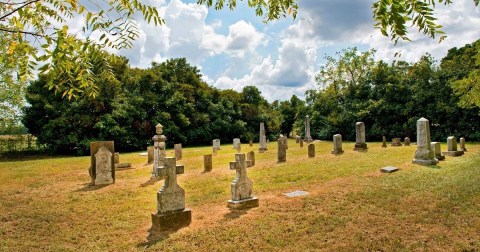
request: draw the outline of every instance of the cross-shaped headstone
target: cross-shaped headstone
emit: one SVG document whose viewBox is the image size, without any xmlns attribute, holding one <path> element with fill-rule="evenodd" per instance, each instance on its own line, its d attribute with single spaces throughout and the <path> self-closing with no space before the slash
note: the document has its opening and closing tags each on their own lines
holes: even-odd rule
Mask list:
<svg viewBox="0 0 480 252">
<path fill-rule="evenodd" d="M 184 174 L 184 165 L 176 165 L 176 158 L 172 157 L 167 157 L 169 158 L 165 158 L 165 164 L 164 168 L 159 168 L 157 171 L 159 176 L 163 176 L 166 177 L 163 187 L 158 191 L 157 196 L 157 208 L 159 213 L 165 213 L 165 212 L 181 210 L 185 208 L 185 191 L 178 185 L 177 180 L 177 174 Z"/>
<path fill-rule="evenodd" d="M 230 163 L 230 168 L 236 170 L 236 176 L 234 180 L 231 184 L 231 188 L 232 200 L 237 201 L 252 198 L 253 183 L 247 176 L 246 168 L 245 153 L 235 154 L 235 161 Z"/>
</svg>

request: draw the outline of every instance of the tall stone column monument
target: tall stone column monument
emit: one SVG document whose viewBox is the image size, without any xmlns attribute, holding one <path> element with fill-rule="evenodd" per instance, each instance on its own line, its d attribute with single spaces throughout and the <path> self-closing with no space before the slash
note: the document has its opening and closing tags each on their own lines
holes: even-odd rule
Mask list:
<svg viewBox="0 0 480 252">
<path fill-rule="evenodd" d="M 166 136 L 162 135 L 163 131 L 163 126 L 159 123 L 158 123 L 155 128 L 156 128 L 156 135 L 152 139 L 154 142 L 154 158 L 153 167 L 151 175 L 152 178 L 155 178 L 159 176 L 158 173 L 158 169 L 160 169 L 164 168 L 165 162 L 166 153 L 165 146 Z"/>
<path fill-rule="evenodd" d="M 261 122 L 260 124 L 259 141 L 259 152 L 262 153 L 268 150 L 267 145 L 265 131 L 264 122 Z"/>
<path fill-rule="evenodd" d="M 417 148 L 414 157 L 415 158 L 412 162 L 416 164 L 425 165 L 433 165 L 438 163 L 438 160 L 434 157 L 434 153 L 431 147 L 431 140 L 430 135 L 429 120 L 422 117 L 417 122 Z"/>
<path fill-rule="evenodd" d="M 310 119 L 309 115 L 307 115 L 305 121 L 305 142 L 309 143 L 313 141 L 312 136 L 311 138 L 310 127 Z"/>
</svg>

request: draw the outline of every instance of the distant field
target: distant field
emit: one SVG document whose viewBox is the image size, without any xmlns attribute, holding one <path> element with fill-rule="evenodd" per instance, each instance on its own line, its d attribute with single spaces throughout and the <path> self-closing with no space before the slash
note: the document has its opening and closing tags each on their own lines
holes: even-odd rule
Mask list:
<svg viewBox="0 0 480 252">
<path fill-rule="evenodd" d="M 316 158 L 307 158 L 307 144 L 302 149 L 290 139 L 286 163 L 277 164 L 276 143 L 269 143 L 269 152 L 258 154 L 258 145 L 242 144 L 242 151 L 256 150 L 256 166 L 248 169 L 248 175 L 254 183 L 254 194 L 260 198 L 260 206 L 246 211 L 230 211 L 225 205 L 230 196 L 230 184 L 236 173 L 227 168 L 236 151 L 230 145 L 223 145 L 219 155 L 214 157 L 213 172 L 203 173 L 203 155 L 211 153 L 211 147 L 183 148 L 183 160 L 177 162 L 185 165 L 185 174 L 179 176 L 179 184 L 186 190 L 186 206 L 192 210 L 192 224 L 175 232 L 149 235 L 151 223 L 150 214 L 156 211 L 156 193 L 164 182 L 150 180 L 151 165 L 145 165 L 147 157 L 136 153 L 120 154 L 120 162 L 131 162 L 135 169 L 117 171 L 116 184 L 102 187 L 89 186 L 90 179 L 88 175 L 89 157 L 62 157 L 15 160 L 0 163 L 0 251 L 138 251 L 289 251 L 309 251 L 313 250 L 342 251 L 480 251 L 480 145 L 467 143 L 468 152 L 462 157 L 448 157 L 435 166 L 427 167 L 411 164 L 416 145 L 381 148 L 381 143 L 368 143 L 368 152 L 353 152 L 354 143 L 344 143 L 345 154 L 336 156 L 331 154 L 332 142 L 316 141 Z M 309 191 L 310 195 L 288 199 L 283 193 L 295 190 Z M 401 170 L 392 174 L 381 174 L 378 169 L 385 166 L 396 166 Z M 167 154 L 173 156 L 171 147 Z"/>
</svg>

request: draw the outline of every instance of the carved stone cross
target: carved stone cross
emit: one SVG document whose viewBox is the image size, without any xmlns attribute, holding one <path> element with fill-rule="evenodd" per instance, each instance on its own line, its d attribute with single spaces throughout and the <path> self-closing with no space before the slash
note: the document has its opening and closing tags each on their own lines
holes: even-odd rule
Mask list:
<svg viewBox="0 0 480 252">
<path fill-rule="evenodd" d="M 185 191 L 178 185 L 177 180 L 177 174 L 184 174 L 184 165 L 176 165 L 176 158 L 170 157 L 165 159 L 165 167 L 157 170 L 158 175 L 166 177 L 163 187 L 157 192 L 157 208 L 159 213 L 165 213 L 167 212 L 181 210 L 185 208 Z"/>
</svg>

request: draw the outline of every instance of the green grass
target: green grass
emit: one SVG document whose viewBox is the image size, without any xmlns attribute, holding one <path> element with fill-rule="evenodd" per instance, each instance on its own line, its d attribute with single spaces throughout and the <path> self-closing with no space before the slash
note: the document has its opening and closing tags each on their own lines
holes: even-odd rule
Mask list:
<svg viewBox="0 0 480 252">
<path fill-rule="evenodd" d="M 211 153 L 211 147 L 183 148 L 183 160 L 177 162 L 185 165 L 185 174 L 178 176 L 179 184 L 186 190 L 186 204 L 192 211 L 192 222 L 189 227 L 173 232 L 150 235 L 148 231 L 151 225 L 150 214 L 156 211 L 156 193 L 164 182 L 150 180 L 151 165 L 145 165 L 147 158 L 136 153 L 120 154 L 120 162 L 131 162 L 135 169 L 117 171 L 115 184 L 102 187 L 89 186 L 90 179 L 88 175 L 89 157 L 67 157 L 15 160 L 0 163 L 0 251 L 135 251 L 139 250 L 160 251 L 235 251 L 239 250 L 288 251 L 320 250 L 335 251 L 364 251 L 368 250 L 393 251 L 447 251 L 478 250 L 480 246 L 480 165 L 479 144 L 467 144 L 468 151 L 463 157 L 449 157 L 435 166 L 428 167 L 411 164 L 416 146 L 380 148 L 381 143 L 368 143 L 368 152 L 353 152 L 354 143 L 344 142 L 345 154 L 331 155 L 332 142 L 316 142 L 316 158 L 307 158 L 307 146 L 301 148 L 290 139 L 286 163 L 276 164 L 276 143 L 270 143 L 268 153 L 257 153 L 258 146 L 242 145 L 242 152 L 256 151 L 256 166 L 248 169 L 248 175 L 254 183 L 254 193 L 260 198 L 260 207 L 244 211 L 230 211 L 225 205 L 230 196 L 230 184 L 236 172 L 229 170 L 229 161 L 233 161 L 235 152 L 230 145 L 223 145 L 218 155 L 214 157 L 212 173 L 203 173 L 203 155 Z M 308 197 L 287 198 L 281 194 L 294 190 L 309 191 Z M 399 167 L 401 171 L 391 174 L 381 174 L 378 169 L 388 165 Z M 173 155 L 173 150 L 169 150 L 167 156 Z"/>
</svg>

